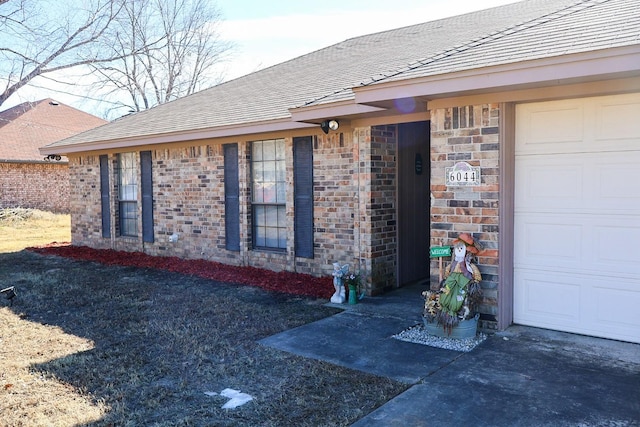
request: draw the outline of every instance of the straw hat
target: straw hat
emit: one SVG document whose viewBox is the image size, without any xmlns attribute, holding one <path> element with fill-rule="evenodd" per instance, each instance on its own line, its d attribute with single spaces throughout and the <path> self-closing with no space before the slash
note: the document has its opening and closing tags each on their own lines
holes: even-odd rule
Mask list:
<svg viewBox="0 0 640 427">
<path fill-rule="evenodd" d="M 480 251 L 482 249 L 480 245 L 476 242 L 470 234 L 466 233 L 460 233 L 457 238 L 453 240 L 452 244 L 454 246 L 458 243 L 462 243 L 466 245 L 466 250 L 472 254 L 477 255 Z"/>
</svg>

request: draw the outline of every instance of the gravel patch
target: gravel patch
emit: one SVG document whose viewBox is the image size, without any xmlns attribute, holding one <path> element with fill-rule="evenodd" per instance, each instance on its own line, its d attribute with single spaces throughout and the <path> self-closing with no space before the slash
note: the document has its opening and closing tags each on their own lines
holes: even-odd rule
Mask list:
<svg viewBox="0 0 640 427">
<path fill-rule="evenodd" d="M 475 337 L 462 339 L 445 337 L 439 337 L 432 335 L 430 335 L 422 325 L 417 325 L 403 331 L 391 337 L 403 341 L 415 343 L 450 350 L 462 352 L 468 352 L 472 350 L 487 338 L 487 335 L 481 332 L 476 335 Z"/>
</svg>

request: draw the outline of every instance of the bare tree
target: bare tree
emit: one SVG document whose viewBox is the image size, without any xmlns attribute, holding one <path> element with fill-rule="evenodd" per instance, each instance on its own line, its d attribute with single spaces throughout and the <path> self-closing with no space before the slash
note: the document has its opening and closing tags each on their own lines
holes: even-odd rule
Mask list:
<svg viewBox="0 0 640 427">
<path fill-rule="evenodd" d="M 110 49 L 110 55 L 119 59 L 106 63 L 91 63 L 94 76 L 100 76 L 93 89 L 116 99 L 119 104 L 131 111 L 140 111 L 192 93 L 219 82 L 221 77 L 213 72 L 214 66 L 220 63 L 231 50 L 233 45 L 220 39 L 218 29 L 221 19 L 220 12 L 210 0 L 130 0 L 125 4 L 123 12 L 109 30 L 108 44 L 103 48 Z M 123 92 L 127 94 L 126 99 L 121 96 Z"/>
<path fill-rule="evenodd" d="M 114 56 L 114 52 L 99 51 L 97 43 L 103 36 L 121 10 L 125 0 L 98 0 L 76 1 L 70 0 L 53 2 L 37 0 L 0 0 L 0 88 L 0 105 L 20 89 L 38 76 L 42 76 L 73 67 L 112 61 L 118 58 L 122 53 Z"/>
</svg>

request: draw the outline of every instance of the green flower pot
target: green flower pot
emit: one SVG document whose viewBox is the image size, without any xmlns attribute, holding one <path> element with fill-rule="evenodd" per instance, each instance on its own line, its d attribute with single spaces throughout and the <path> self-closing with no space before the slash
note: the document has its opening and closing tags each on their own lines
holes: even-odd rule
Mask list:
<svg viewBox="0 0 640 427">
<path fill-rule="evenodd" d="M 356 286 L 349 286 L 348 304 L 357 304 L 357 290 Z"/>
</svg>

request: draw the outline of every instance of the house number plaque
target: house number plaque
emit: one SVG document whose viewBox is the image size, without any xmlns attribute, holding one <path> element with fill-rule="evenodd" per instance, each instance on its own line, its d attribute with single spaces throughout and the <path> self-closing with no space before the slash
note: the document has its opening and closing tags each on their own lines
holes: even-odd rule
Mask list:
<svg viewBox="0 0 640 427">
<path fill-rule="evenodd" d="M 481 179 L 480 167 L 475 167 L 470 165 L 466 162 L 458 162 L 452 167 L 445 168 L 446 180 L 446 186 L 476 186 L 480 185 Z"/>
</svg>

